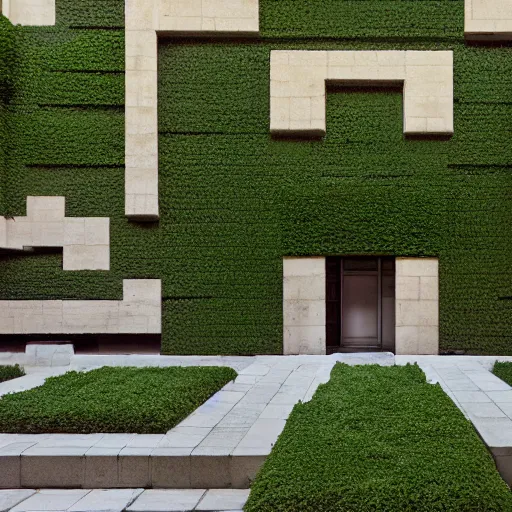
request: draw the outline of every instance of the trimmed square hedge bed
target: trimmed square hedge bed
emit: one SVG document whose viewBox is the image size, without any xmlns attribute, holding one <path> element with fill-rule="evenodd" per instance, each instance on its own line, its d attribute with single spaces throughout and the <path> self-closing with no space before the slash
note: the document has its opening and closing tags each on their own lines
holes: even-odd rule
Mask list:
<svg viewBox="0 0 512 512">
<path fill-rule="evenodd" d="M 496 361 L 493 368 L 492 373 L 505 382 L 511 386 L 512 386 L 512 362 L 500 362 Z"/>
<path fill-rule="evenodd" d="M 48 378 L 44 385 L 30 390 L 3 396 L 0 400 L 0 433 L 165 433 L 185 418 L 217 391 L 238 375 L 233 369 L 226 367 L 178 367 L 156 368 L 104 367 L 88 372 L 71 371 L 61 376 Z"/>
<path fill-rule="evenodd" d="M 428 384 L 422 371 L 416 366 L 395 367 L 364 366 L 354 367 L 338 364 L 333 370 L 330 382 L 320 387 L 311 402 L 295 406 L 284 430 L 253 484 L 250 496 L 245 508 L 245 512 L 350 511 L 512 511 L 512 494 L 498 473 L 492 458 L 472 426 L 438 385 Z"/>
<path fill-rule="evenodd" d="M 7 381 L 24 376 L 25 374 L 24 370 L 18 365 L 0 365 L 0 383 Z"/>
</svg>

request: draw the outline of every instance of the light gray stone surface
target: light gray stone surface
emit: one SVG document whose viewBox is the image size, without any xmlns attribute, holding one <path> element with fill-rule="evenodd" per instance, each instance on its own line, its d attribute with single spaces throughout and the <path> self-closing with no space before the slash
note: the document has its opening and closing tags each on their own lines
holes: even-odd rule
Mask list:
<svg viewBox="0 0 512 512">
<path fill-rule="evenodd" d="M 66 511 L 91 491 L 85 490 L 61 490 L 49 489 L 40 491 L 20 503 L 12 509 L 12 512 L 51 511 Z"/>
<path fill-rule="evenodd" d="M 195 510 L 200 511 L 241 510 L 247 501 L 250 490 L 226 489 L 210 489 L 205 494 L 197 506 Z"/>
<path fill-rule="evenodd" d="M 68 509 L 69 512 L 121 512 L 127 507 L 131 505 L 134 501 L 143 491 L 143 489 L 97 489 L 90 492 Z"/>
<path fill-rule="evenodd" d="M 16 489 L 14 490 L 0 490 L 0 512 L 5 512 L 11 509 L 34 494 L 35 494 L 35 490 L 27 489 Z"/>
<path fill-rule="evenodd" d="M 127 508 L 127 512 L 161 512 L 190 511 L 194 509 L 206 491 L 205 489 L 173 489 L 171 490 L 146 490 L 136 499 L 134 503 Z"/>
</svg>

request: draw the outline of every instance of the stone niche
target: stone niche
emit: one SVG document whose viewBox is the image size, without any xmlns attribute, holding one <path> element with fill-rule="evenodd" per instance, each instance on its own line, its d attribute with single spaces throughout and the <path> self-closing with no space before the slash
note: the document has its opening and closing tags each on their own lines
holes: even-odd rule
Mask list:
<svg viewBox="0 0 512 512">
<path fill-rule="evenodd" d="M 270 132 L 277 135 L 323 136 L 326 132 L 326 83 L 356 86 L 364 85 L 379 86 L 403 86 L 403 99 L 404 135 L 453 135 L 453 51 L 287 51 L 276 50 L 271 52 L 270 73 Z"/>
</svg>

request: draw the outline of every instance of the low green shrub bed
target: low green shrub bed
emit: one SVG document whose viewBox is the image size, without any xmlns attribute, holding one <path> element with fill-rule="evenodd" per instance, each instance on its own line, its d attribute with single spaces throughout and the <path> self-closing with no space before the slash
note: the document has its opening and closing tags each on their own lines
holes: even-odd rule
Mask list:
<svg viewBox="0 0 512 512">
<path fill-rule="evenodd" d="M 0 366 L 0 383 L 20 377 L 26 374 L 20 366 L 16 364 L 17 365 L 10 365 Z"/>
<path fill-rule="evenodd" d="M 252 486 L 251 493 L 245 508 L 246 512 L 311 511 L 391 511 L 512 511 L 512 495 L 497 471 L 491 456 L 471 425 L 439 386 L 428 384 L 422 371 L 416 366 L 395 367 L 363 366 L 353 367 L 337 364 L 333 370 L 330 382 L 321 386 L 312 401 L 295 407 L 284 430 Z"/>
<path fill-rule="evenodd" d="M 512 386 L 512 362 L 500 362 L 496 361 L 494 365 L 493 370 L 494 375 L 506 382 L 508 384 Z"/>
<path fill-rule="evenodd" d="M 101 432 L 110 433 L 165 433 L 186 417 L 213 394 L 237 375 L 233 369 L 225 367 L 179 367 L 157 368 L 104 367 L 85 373 L 72 371 L 60 376 L 47 379 L 44 385 L 27 391 L 6 395 L 0 399 L 0 433 L 89 433 Z"/>
</svg>

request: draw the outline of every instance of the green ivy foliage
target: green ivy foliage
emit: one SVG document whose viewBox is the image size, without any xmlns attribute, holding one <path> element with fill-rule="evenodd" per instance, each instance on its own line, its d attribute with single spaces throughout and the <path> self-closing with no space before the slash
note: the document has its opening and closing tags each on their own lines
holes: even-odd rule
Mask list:
<svg viewBox="0 0 512 512">
<path fill-rule="evenodd" d="M 512 385 L 512 362 L 502 362 L 496 361 L 492 370 L 495 375 L 507 383 L 507 384 Z"/>
<path fill-rule="evenodd" d="M 474 429 L 439 385 L 428 384 L 422 371 L 416 365 L 381 367 L 376 365 L 354 366 L 336 364 L 328 383 L 320 386 L 312 401 L 295 405 L 282 433 L 252 485 L 249 499 L 245 506 L 245 512 L 378 511 L 459 511 L 503 512 L 512 510 L 512 494 L 498 473 L 492 457 Z"/>
<path fill-rule="evenodd" d="M 261 34 L 260 39 L 159 39 L 159 82 L 160 222 L 152 225 L 129 223 L 124 216 L 124 37 L 122 0 L 57 0 L 56 27 L 14 27 L 2 20 L 14 36 L 17 63 L 9 106 L 10 146 L 0 178 L 5 199 L 2 214 L 24 214 L 26 195 L 66 195 L 67 215 L 111 217 L 111 272 L 62 272 L 60 254 L 5 256 L 0 260 L 0 299 L 121 299 L 123 278 L 162 278 L 163 287 L 162 353 L 233 354 L 276 353 L 282 352 L 282 257 L 286 255 L 351 255 L 437 256 L 440 260 L 440 350 L 512 355 L 512 240 L 509 229 L 512 219 L 511 171 L 512 47 L 466 45 L 463 35 L 464 0 L 260 0 Z M 327 105 L 327 136 L 320 140 L 288 140 L 269 136 L 269 57 L 271 49 L 384 50 L 454 50 L 455 134 L 451 139 L 403 139 L 401 91 L 379 89 L 329 89 Z"/>
<path fill-rule="evenodd" d="M 16 364 L 17 365 L 0 365 L 0 383 L 17 378 L 24 376 L 25 374 L 24 370 L 20 366 Z"/>
<path fill-rule="evenodd" d="M 177 367 L 157 368 L 103 367 L 86 373 L 71 371 L 62 376 L 50 377 L 42 386 L 29 390 L 3 396 L 0 400 L 0 431 L 8 433 L 93 433 L 97 432 L 114 433 L 165 433 L 180 422 L 228 382 L 236 378 L 237 374 L 233 369 L 226 367 Z"/>
</svg>

